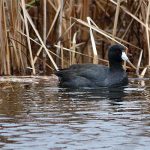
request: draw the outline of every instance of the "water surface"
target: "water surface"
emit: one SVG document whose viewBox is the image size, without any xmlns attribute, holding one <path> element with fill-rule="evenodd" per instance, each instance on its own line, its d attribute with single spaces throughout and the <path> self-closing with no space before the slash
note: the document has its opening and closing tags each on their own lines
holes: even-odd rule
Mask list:
<svg viewBox="0 0 150 150">
<path fill-rule="evenodd" d="M 109 89 L 105 88 L 93 89 L 71 90 L 58 88 L 54 81 L 56 81 L 54 77 L 17 77 L 11 78 L 7 77 L 3 78 L 1 76 L 0 81 L 0 149 L 5 150 L 30 150 L 34 149 L 39 150 L 99 150 L 149 150 L 150 144 L 150 84 L 149 80 L 144 81 L 146 85 L 141 86 L 139 81 L 135 80 L 131 80 L 129 86 L 124 88 L 119 88 Z"/>
</svg>

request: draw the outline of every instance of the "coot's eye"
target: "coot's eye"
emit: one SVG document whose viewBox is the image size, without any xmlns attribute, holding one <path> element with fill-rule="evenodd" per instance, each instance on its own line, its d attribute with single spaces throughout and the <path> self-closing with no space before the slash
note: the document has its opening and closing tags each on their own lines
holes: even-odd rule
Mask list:
<svg viewBox="0 0 150 150">
<path fill-rule="evenodd" d="M 121 54 L 121 51 L 118 49 L 115 50 L 115 55 L 118 56 L 122 55 Z"/>
<path fill-rule="evenodd" d="M 117 55 L 122 53 L 120 51 L 118 48 L 115 52 Z"/>
</svg>

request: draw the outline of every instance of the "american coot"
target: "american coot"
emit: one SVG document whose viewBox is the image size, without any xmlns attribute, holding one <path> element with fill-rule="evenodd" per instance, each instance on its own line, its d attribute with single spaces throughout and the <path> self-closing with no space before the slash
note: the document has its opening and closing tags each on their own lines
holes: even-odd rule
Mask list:
<svg viewBox="0 0 150 150">
<path fill-rule="evenodd" d="M 125 53 L 125 47 L 122 46 L 118 44 L 114 44 L 116 45 L 113 45 L 109 48 L 108 53 L 109 67 L 101 65 L 93 64 L 75 64 L 70 66 L 69 68 L 63 69 L 60 70 L 55 73 L 59 78 L 59 83 L 60 87 L 76 88 L 87 87 L 100 87 L 104 86 L 109 87 L 119 86 L 123 86 L 128 84 L 128 79 L 127 75 L 122 66 L 122 62 L 123 60 L 128 61 L 128 58 L 126 54 Z"/>
</svg>

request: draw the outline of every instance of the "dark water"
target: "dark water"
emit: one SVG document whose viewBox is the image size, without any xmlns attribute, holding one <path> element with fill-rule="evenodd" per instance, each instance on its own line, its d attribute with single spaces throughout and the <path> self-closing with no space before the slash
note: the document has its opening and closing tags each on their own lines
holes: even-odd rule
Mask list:
<svg viewBox="0 0 150 150">
<path fill-rule="evenodd" d="M 138 81 L 130 81 L 130 85 L 123 89 L 108 89 L 104 88 L 96 89 L 69 90 L 65 89 L 59 89 L 55 84 L 55 80 L 53 77 L 45 78 L 40 78 L 13 78 L 9 79 L 5 78 L 0 78 L 0 149 L 5 150 L 30 150 L 34 149 L 39 150 L 111 150 L 150 150 L 150 84 L 149 80 L 145 80 L 145 86 L 141 87 Z"/>
</svg>

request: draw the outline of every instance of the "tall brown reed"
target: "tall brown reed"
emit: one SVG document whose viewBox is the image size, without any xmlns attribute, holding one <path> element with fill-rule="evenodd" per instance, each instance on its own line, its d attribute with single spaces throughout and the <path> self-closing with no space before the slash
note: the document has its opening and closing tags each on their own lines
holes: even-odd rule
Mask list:
<svg viewBox="0 0 150 150">
<path fill-rule="evenodd" d="M 1 0 L 0 3 L 0 75 L 12 75 L 16 74 L 20 75 L 35 74 L 48 74 L 59 68 L 63 68 L 75 63 L 98 63 L 107 64 L 107 49 L 110 44 L 114 43 L 118 43 L 122 44 L 128 48 L 128 52 L 131 60 L 134 65 L 137 66 L 137 72 L 139 75 L 145 73 L 150 63 L 150 40 L 149 36 L 150 28 L 149 26 L 150 22 L 149 18 L 150 12 L 150 4 L 149 0 L 141 0 L 137 1 L 127 0 L 75 0 L 19 0 L 16 1 L 12 0 Z M 88 16 L 89 21 L 86 20 Z M 141 69 L 145 69 L 142 72 Z"/>
</svg>

